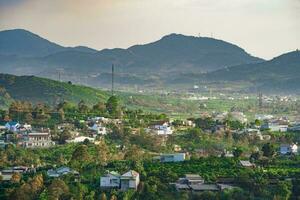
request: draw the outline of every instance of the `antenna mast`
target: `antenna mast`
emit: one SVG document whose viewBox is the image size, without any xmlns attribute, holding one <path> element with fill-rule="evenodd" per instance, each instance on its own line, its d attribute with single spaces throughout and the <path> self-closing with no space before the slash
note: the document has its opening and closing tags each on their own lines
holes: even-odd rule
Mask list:
<svg viewBox="0 0 300 200">
<path fill-rule="evenodd" d="M 112 84 L 111 91 L 113 97 L 114 95 L 114 64 L 112 64 Z"/>
<path fill-rule="evenodd" d="M 263 96 L 262 92 L 259 92 L 258 97 L 259 110 L 260 109 L 262 109 L 263 105 Z"/>
</svg>

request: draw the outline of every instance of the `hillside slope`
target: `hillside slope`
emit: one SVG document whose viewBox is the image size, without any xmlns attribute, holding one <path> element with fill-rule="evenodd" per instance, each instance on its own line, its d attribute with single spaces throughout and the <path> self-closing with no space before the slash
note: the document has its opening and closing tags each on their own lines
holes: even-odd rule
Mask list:
<svg viewBox="0 0 300 200">
<path fill-rule="evenodd" d="M 77 104 L 80 100 L 84 100 L 87 104 L 91 105 L 97 102 L 101 101 L 105 101 L 108 97 L 107 93 L 99 90 L 87 87 L 82 86 L 74 85 L 67 83 L 55 81 L 43 78 L 40 78 L 32 76 L 17 76 L 5 74 L 0 74 L 0 87 L 4 92 L 4 90 L 11 100 L 22 100 L 29 101 L 33 103 L 43 102 L 49 104 L 54 104 L 64 100 L 69 101 Z"/>
</svg>

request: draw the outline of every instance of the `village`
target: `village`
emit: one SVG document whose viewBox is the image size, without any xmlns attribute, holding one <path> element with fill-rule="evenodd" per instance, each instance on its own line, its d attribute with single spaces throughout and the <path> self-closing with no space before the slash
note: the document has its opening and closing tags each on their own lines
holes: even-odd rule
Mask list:
<svg viewBox="0 0 300 200">
<path fill-rule="evenodd" d="M 123 111 L 123 115 L 117 114 L 120 110 L 107 115 L 99 116 L 85 114 L 85 118 L 74 121 L 66 118 L 52 127 L 34 125 L 15 120 L 6 121 L 0 128 L 0 145 L 2 149 L 16 148 L 27 149 L 31 152 L 53 150 L 70 146 L 75 149 L 69 162 L 64 161 L 57 164 L 56 158 L 50 162 L 46 160 L 37 164 L 25 165 L 10 165 L 0 168 L 1 182 L 14 182 L 22 177 L 33 176 L 43 172 L 46 179 L 64 179 L 69 176 L 68 181 L 75 183 L 87 181 L 83 174 L 87 173 L 84 169 L 79 157 L 84 157 L 82 151 L 86 148 L 99 148 L 102 156 L 100 163 L 102 172 L 95 177 L 95 188 L 103 194 L 115 191 L 124 192 L 141 190 L 143 184 L 148 181 L 144 171 L 139 171 L 137 167 L 126 167 L 118 171 L 111 163 L 131 160 L 135 162 L 144 162 L 143 166 L 162 167 L 179 167 L 186 173 L 179 173 L 176 179 L 164 182 L 178 194 L 185 192 L 193 194 L 208 192 L 222 192 L 230 190 L 234 191 L 241 187 L 240 177 L 223 174 L 212 179 L 205 173 L 194 173 L 197 171 L 181 168 L 187 164 L 197 162 L 202 159 L 218 159 L 218 162 L 231 162 L 235 164 L 231 169 L 253 171 L 263 169 L 266 165 L 267 159 L 285 158 L 289 159 L 298 155 L 298 145 L 295 139 L 286 136 L 286 134 L 297 134 L 300 130 L 300 123 L 290 121 L 287 116 L 276 117 L 270 114 L 255 114 L 255 121 L 249 121 L 244 113 L 235 111 L 229 112 L 204 113 L 200 118 L 178 119 L 171 119 L 164 115 L 157 115 Z M 218 145 L 223 140 L 227 141 L 226 145 Z M 128 143 L 127 140 L 132 140 L 135 145 Z M 109 158 L 105 154 L 116 154 Z M 274 177 L 268 180 L 278 182 Z M 287 180 L 293 177 L 289 176 L 283 178 Z M 63 160 L 67 159 L 60 154 Z M 209 173 L 220 173 L 213 171 Z"/>
</svg>

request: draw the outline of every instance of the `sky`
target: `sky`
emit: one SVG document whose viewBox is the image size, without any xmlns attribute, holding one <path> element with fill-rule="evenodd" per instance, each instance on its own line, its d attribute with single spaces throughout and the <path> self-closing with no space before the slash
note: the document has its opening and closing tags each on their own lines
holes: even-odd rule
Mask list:
<svg viewBox="0 0 300 200">
<path fill-rule="evenodd" d="M 254 56 L 270 59 L 284 53 L 300 48 L 300 0 L 0 0 L 0 30 L 20 28 L 28 30 L 56 43 L 66 46 L 73 46 L 82 45 L 97 49 L 112 48 L 127 48 L 136 44 L 143 44 L 155 41 L 168 34 L 175 33 L 198 36 L 206 36 L 224 40 L 238 45 Z"/>
</svg>

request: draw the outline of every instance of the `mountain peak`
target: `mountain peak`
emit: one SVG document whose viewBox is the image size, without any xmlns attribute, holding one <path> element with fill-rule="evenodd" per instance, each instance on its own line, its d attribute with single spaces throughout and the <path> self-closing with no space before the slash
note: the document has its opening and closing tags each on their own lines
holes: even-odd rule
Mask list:
<svg viewBox="0 0 300 200">
<path fill-rule="evenodd" d="M 298 61 L 300 64 L 300 52 L 297 48 L 297 50 L 283 54 L 279 56 L 272 59 L 271 61 L 278 62 L 285 62 Z"/>
<path fill-rule="evenodd" d="M 10 30 L 2 31 L 0 33 L 0 54 L 5 55 L 15 55 L 23 57 L 43 56 L 51 54 L 62 50 L 63 48 L 62 46 L 58 45 L 47 40 L 29 31 L 22 29 L 14 29 Z"/>
</svg>

